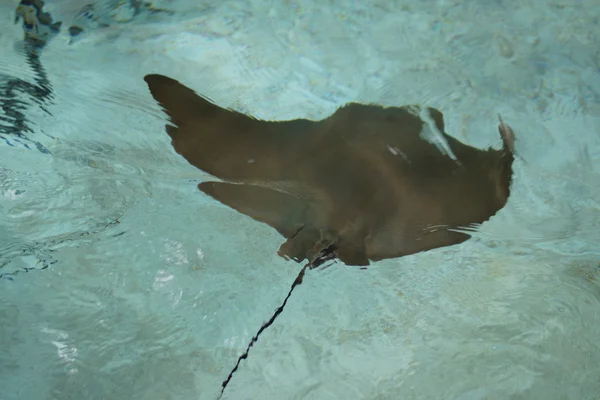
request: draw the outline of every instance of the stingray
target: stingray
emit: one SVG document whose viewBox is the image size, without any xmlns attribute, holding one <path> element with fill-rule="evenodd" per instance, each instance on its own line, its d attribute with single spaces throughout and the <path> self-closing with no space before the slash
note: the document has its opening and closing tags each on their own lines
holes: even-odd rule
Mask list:
<svg viewBox="0 0 600 400">
<path fill-rule="evenodd" d="M 505 206 L 509 196 L 514 156 L 514 133 L 501 120 L 499 129 L 503 145 L 501 149 L 480 150 L 465 144 L 445 133 L 442 113 L 436 109 L 413 106 L 389 107 L 351 103 L 340 108 L 329 117 L 319 121 L 300 119 L 288 121 L 265 121 L 219 106 L 173 79 L 159 75 L 147 75 L 145 79 L 155 100 L 164 108 L 173 125 L 166 125 L 174 149 L 192 165 L 221 180 L 204 182 L 197 185 L 201 191 L 235 210 L 276 229 L 286 239 L 277 253 L 287 259 L 314 261 L 325 249 L 330 248 L 338 259 L 350 266 L 363 266 L 375 261 L 403 256 L 463 242 L 471 237 L 461 229 L 483 223 Z M 422 134 L 428 129 L 440 132 L 451 151 L 448 155 Z M 432 118 L 422 118 L 423 111 Z"/>
<path fill-rule="evenodd" d="M 218 105 L 175 80 L 161 75 L 151 74 L 144 77 L 154 99 L 160 104 L 171 121 L 166 127 L 174 149 L 192 165 L 220 180 L 202 182 L 198 186 L 202 192 L 229 207 L 275 229 L 286 239 L 277 252 L 280 256 L 300 262 L 307 260 L 282 304 L 256 334 L 222 386 L 221 395 L 238 367 L 260 335 L 282 311 L 295 287 L 301 283 L 306 269 L 316 267 L 336 258 L 349 266 L 367 266 L 373 261 L 399 257 L 461 243 L 470 238 L 468 232 L 489 219 L 505 206 L 510 194 L 515 137 L 511 128 L 500 119 L 499 130 L 502 145 L 500 149 L 476 149 L 445 133 L 442 113 L 435 108 L 418 106 L 390 107 L 352 103 L 344 105 L 327 118 L 316 121 L 301 119 L 282 121 L 265 121 Z"/>
</svg>

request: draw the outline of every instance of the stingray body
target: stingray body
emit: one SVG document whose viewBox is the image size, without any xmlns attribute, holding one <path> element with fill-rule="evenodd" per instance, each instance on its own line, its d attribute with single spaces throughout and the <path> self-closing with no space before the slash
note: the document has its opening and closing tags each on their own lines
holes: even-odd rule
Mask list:
<svg viewBox="0 0 600 400">
<path fill-rule="evenodd" d="M 165 126 L 175 150 L 194 166 L 222 180 L 199 183 L 200 190 L 224 204 L 274 228 L 287 239 L 279 249 L 280 256 L 301 262 L 306 259 L 311 263 L 325 249 L 332 249 L 337 257 L 347 265 L 367 265 L 372 261 L 402 256 L 463 242 L 469 238 L 468 234 L 451 230 L 485 222 L 505 205 L 509 196 L 514 156 L 514 133 L 501 120 L 499 128 L 503 148 L 481 150 L 467 145 L 444 133 L 443 115 L 437 110 L 427 107 L 430 120 L 441 133 L 455 159 L 443 153 L 433 144 L 422 137 L 422 130 L 428 127 L 414 107 L 386 107 L 349 103 L 324 120 L 264 121 L 218 106 L 175 80 L 159 75 L 147 75 L 145 79 L 153 96 L 169 116 L 172 124 Z"/>
</svg>

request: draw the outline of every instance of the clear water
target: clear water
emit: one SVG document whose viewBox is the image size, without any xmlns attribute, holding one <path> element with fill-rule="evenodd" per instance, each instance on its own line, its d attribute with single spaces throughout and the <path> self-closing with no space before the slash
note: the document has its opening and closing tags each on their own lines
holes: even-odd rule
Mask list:
<svg viewBox="0 0 600 400">
<path fill-rule="evenodd" d="M 119 2 L 98 2 L 96 14 L 110 22 L 108 28 L 92 24 L 73 42 L 65 31 L 82 3 L 72 0 L 47 0 L 46 8 L 56 20 L 65 20 L 63 31 L 49 42 L 40 57 L 54 96 L 41 106 L 28 95 L 18 92 L 30 131 L 0 141 L 0 399 L 216 399 L 222 383 L 258 328 L 281 303 L 300 267 L 275 255 L 281 240 L 276 232 L 200 195 L 194 183 L 207 177 L 175 154 L 163 129 L 164 118 L 141 79 L 145 73 L 161 73 L 176 78 L 223 104 L 266 119 L 323 118 L 348 100 L 393 105 L 425 103 L 443 110 L 449 133 L 476 147 L 499 146 L 496 127 L 498 112 L 517 131 L 519 152 L 511 201 L 475 237 L 461 245 L 377 263 L 365 271 L 339 265 L 309 273 L 273 326 L 263 333 L 225 391 L 225 399 L 599 399 L 600 393 L 600 8 L 595 1 L 487 1 L 483 2 L 433 1 L 203 1 L 162 1 L 154 4 L 174 11 L 173 15 L 113 13 Z M 19 78 L 33 84 L 35 76 L 19 43 L 23 37 L 22 26 L 13 24 L 15 1 L 0 1 L 0 83 Z"/>
</svg>

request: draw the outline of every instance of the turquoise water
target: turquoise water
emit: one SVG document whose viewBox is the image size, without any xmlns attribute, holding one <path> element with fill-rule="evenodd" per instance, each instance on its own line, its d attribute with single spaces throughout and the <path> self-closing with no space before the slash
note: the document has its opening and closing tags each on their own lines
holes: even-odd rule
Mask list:
<svg viewBox="0 0 600 400">
<path fill-rule="evenodd" d="M 276 256 L 281 240 L 276 232 L 201 195 L 195 184 L 207 177 L 172 151 L 162 115 L 142 79 L 147 72 L 172 76 L 225 105 L 266 119 L 323 118 L 348 100 L 393 105 L 425 103 L 443 110 L 448 132 L 475 147 L 498 146 L 496 124 L 498 112 L 516 131 L 520 158 L 515 164 L 514 190 L 507 206 L 466 243 L 372 265 L 367 271 L 339 265 L 309 272 L 276 322 L 261 337 L 228 386 L 223 399 L 593 399 L 600 395 L 600 57 L 600 8 L 592 2 L 491 1 L 465 7 L 461 2 L 278 2 L 272 1 L 154 2 L 173 13 L 130 12 L 116 2 L 99 2 L 82 34 L 72 39 L 65 29 L 80 22 L 78 1 L 47 1 L 46 8 L 64 27 L 40 52 L 39 60 L 50 88 L 40 102 L 33 95 L 40 76 L 22 47 L 23 29 L 13 22 L 17 2 L 0 1 L 0 86 L 20 79 L 31 85 L 8 94 L 20 101 L 28 131 L 1 134 L 0 151 L 0 399 L 213 399 L 252 337 L 283 300 L 301 266 Z"/>
</svg>

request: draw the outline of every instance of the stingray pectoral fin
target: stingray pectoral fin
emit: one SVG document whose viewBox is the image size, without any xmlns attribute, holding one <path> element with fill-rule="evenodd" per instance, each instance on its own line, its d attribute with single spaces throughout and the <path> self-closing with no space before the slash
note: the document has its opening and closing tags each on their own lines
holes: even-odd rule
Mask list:
<svg viewBox="0 0 600 400">
<path fill-rule="evenodd" d="M 347 245 L 341 246 L 336 250 L 336 254 L 339 259 L 345 264 L 349 266 L 366 266 L 370 264 L 364 245 L 360 247 L 358 246 L 352 246 Z"/>
<path fill-rule="evenodd" d="M 278 251 L 278 255 L 288 260 L 290 259 L 297 262 L 301 262 L 307 259 L 307 254 L 312 245 L 312 241 L 308 238 L 301 236 L 296 235 L 289 238 L 281 245 Z"/>
<path fill-rule="evenodd" d="M 162 107 L 173 123 L 178 126 L 184 126 L 189 123 L 199 119 L 212 117 L 224 111 L 214 104 L 210 101 L 198 95 L 192 90 L 181 84 L 177 81 L 166 76 L 155 74 L 149 74 L 144 77 L 153 97 Z M 176 131 L 172 130 L 169 134 L 172 136 Z"/>
<path fill-rule="evenodd" d="M 304 201 L 292 195 L 260 186 L 244 184 L 235 184 L 223 182 L 202 182 L 198 186 L 201 191 L 222 203 L 260 222 L 267 224 L 275 229 L 282 235 L 287 238 L 294 236 L 304 226 L 304 217 L 307 205 Z"/>
<path fill-rule="evenodd" d="M 279 122 L 262 120 L 216 105 L 212 100 L 199 94 L 177 81 L 162 75 L 151 74 L 144 77 L 153 97 L 161 106 L 169 118 L 172 125 L 167 125 L 166 130 L 171 138 L 174 149 L 192 165 L 224 181 L 249 182 L 254 181 L 271 182 L 281 180 L 290 173 L 293 178 L 294 167 L 305 158 L 304 148 L 311 137 L 319 137 L 319 123 L 306 120 L 283 121 Z"/>
</svg>

